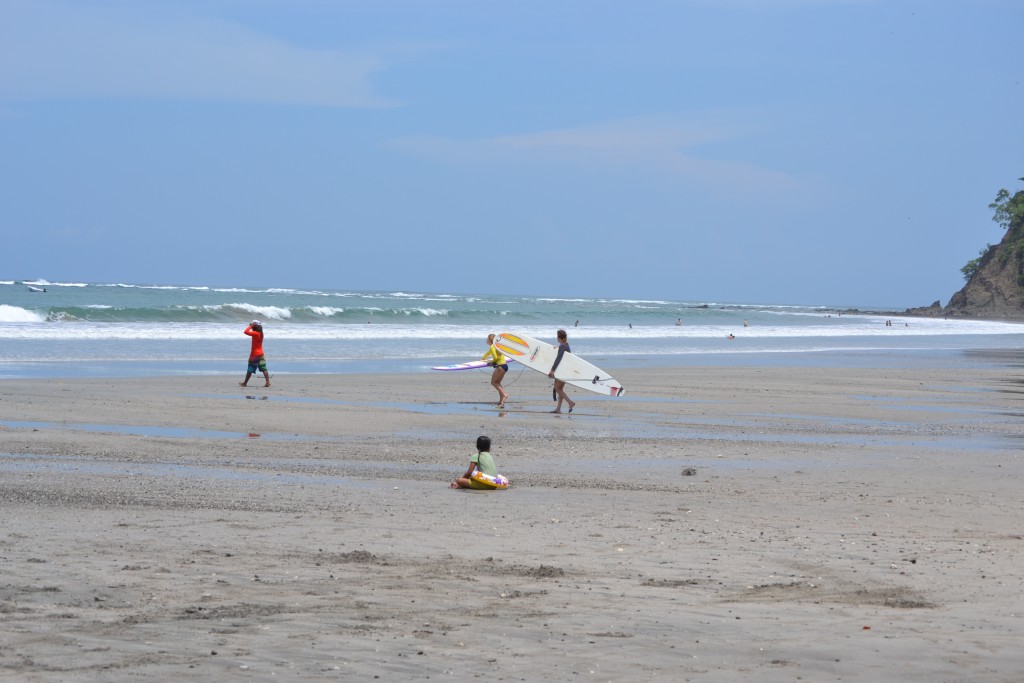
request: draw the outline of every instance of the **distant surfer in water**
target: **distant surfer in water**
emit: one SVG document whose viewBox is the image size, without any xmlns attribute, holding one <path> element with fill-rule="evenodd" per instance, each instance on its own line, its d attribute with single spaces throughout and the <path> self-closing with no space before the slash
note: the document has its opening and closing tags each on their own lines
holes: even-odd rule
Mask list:
<svg viewBox="0 0 1024 683">
<path fill-rule="evenodd" d="M 270 378 L 262 346 L 264 337 L 263 329 L 260 320 L 253 320 L 243 333 L 251 337 L 251 349 L 248 361 L 248 367 L 244 381 L 240 383 L 240 386 L 245 387 L 252 375 L 259 371 L 264 375 L 266 381 L 264 387 L 270 387 Z"/>
<path fill-rule="evenodd" d="M 566 352 L 571 352 L 567 338 L 567 334 L 565 330 L 560 329 L 557 331 L 558 347 L 558 352 L 556 358 L 548 375 L 550 378 L 554 378 L 556 370 Z M 567 397 L 565 390 L 565 382 L 557 379 L 556 378 L 554 386 L 555 393 L 557 396 L 557 404 L 555 409 L 551 412 L 556 414 L 561 413 L 561 408 L 563 400 L 568 403 L 569 407 L 568 412 L 571 413 L 576 403 Z"/>
<path fill-rule="evenodd" d="M 494 343 L 495 335 L 490 333 L 487 338 L 487 342 L 489 346 L 488 350 L 483 356 L 481 360 L 490 361 L 490 365 L 494 368 L 491 378 L 491 385 L 499 392 L 499 399 L 498 408 L 502 408 L 510 396 L 502 387 L 501 382 L 508 370 L 507 358 L 495 347 Z"/>
</svg>

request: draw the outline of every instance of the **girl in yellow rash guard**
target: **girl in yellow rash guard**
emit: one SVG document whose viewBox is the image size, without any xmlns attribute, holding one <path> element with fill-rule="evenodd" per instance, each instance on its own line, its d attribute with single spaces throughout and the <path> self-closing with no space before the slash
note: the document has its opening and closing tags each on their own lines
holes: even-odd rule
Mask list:
<svg viewBox="0 0 1024 683">
<path fill-rule="evenodd" d="M 489 346 L 488 352 L 483 355 L 482 360 L 490 360 L 490 365 L 494 367 L 490 384 L 498 391 L 500 399 L 497 407 L 502 408 L 510 396 L 502 387 L 501 382 L 508 369 L 507 359 L 494 345 L 495 334 L 490 334 L 487 338 L 487 342 Z"/>
</svg>

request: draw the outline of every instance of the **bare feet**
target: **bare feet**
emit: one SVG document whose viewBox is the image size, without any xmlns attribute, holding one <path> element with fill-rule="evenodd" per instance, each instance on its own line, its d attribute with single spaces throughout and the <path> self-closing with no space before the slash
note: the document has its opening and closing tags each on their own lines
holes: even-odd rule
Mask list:
<svg viewBox="0 0 1024 683">
<path fill-rule="evenodd" d="M 263 386 L 268 387 L 270 387 L 271 386 L 269 381 Z M 570 411 L 571 413 L 571 410 Z"/>
<path fill-rule="evenodd" d="M 247 387 L 247 383 L 241 382 L 243 383 L 239 383 L 239 386 L 243 387 Z"/>
</svg>

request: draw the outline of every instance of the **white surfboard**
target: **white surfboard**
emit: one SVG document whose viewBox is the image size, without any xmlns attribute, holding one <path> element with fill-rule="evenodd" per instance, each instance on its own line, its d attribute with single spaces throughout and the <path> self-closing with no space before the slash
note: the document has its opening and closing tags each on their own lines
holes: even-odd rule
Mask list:
<svg viewBox="0 0 1024 683">
<path fill-rule="evenodd" d="M 481 360 L 445 366 L 436 366 L 431 368 L 432 370 L 443 371 L 456 371 L 476 369 L 485 368 L 489 367 L 489 361 Z"/>
<path fill-rule="evenodd" d="M 619 382 L 596 366 L 571 353 L 565 353 L 555 373 L 555 378 L 575 387 L 603 395 L 622 396 L 625 390 Z M 496 337 L 494 343 L 497 348 L 512 359 L 547 376 L 557 356 L 557 346 L 521 335 L 509 333 L 502 333 Z"/>
</svg>

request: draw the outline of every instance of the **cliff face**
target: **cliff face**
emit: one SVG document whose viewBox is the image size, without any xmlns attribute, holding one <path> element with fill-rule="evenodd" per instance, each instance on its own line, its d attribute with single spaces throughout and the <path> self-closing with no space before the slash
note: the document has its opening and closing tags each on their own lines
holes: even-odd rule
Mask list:
<svg viewBox="0 0 1024 683">
<path fill-rule="evenodd" d="M 927 307 L 908 309 L 907 313 L 926 316 L 1018 320 L 1024 320 L 1024 216 L 1015 215 L 1009 224 L 1009 228 L 1000 243 L 991 247 L 979 258 L 977 267 L 964 287 L 953 295 L 946 306 L 942 307 L 938 301 Z M 1024 201 L 1024 191 L 1015 194 L 1014 200 Z"/>
<path fill-rule="evenodd" d="M 945 309 L 945 314 L 950 316 L 1024 319 L 1024 288 L 1021 283 L 1024 272 L 1024 262 L 1017 246 L 1021 237 L 1014 231 L 1008 231 L 1001 243 L 987 250 L 980 260 L 979 267 L 964 287 L 953 295 Z"/>
</svg>

